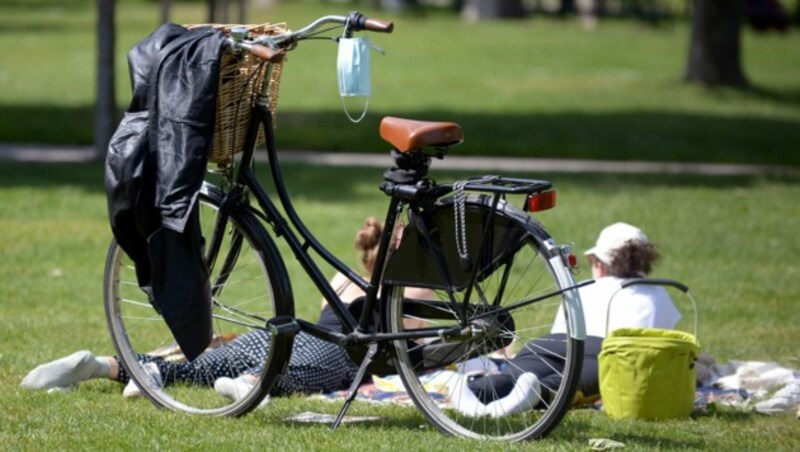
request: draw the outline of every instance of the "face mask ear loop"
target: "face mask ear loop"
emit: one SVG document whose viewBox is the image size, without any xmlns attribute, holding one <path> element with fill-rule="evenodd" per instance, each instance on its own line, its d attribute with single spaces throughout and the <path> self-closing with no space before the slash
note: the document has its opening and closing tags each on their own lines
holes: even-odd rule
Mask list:
<svg viewBox="0 0 800 452">
<path fill-rule="evenodd" d="M 352 31 L 350 31 L 350 15 L 348 15 L 345 22 L 343 32 L 341 39 L 351 38 L 352 36 Z"/>
<path fill-rule="evenodd" d="M 364 108 L 361 114 L 358 118 L 354 118 L 349 111 L 346 104 L 344 97 L 340 96 L 343 108 L 349 120 L 354 123 L 358 123 L 363 120 L 367 112 L 370 100 L 370 96 L 367 96 Z"/>
</svg>

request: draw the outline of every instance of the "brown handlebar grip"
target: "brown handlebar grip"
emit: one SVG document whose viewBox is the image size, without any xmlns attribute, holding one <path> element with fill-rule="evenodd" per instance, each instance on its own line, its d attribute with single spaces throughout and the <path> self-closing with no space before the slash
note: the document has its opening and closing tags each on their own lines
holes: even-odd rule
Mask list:
<svg viewBox="0 0 800 452">
<path fill-rule="evenodd" d="M 258 44 L 254 44 L 249 50 L 251 54 L 252 54 L 266 61 L 273 63 L 278 63 L 282 62 L 285 56 L 285 52 L 279 50 L 275 50 L 265 46 Z"/>
<path fill-rule="evenodd" d="M 364 29 L 370 31 L 386 33 L 392 33 L 394 25 L 393 22 L 374 18 L 367 18 L 364 24 Z"/>
</svg>

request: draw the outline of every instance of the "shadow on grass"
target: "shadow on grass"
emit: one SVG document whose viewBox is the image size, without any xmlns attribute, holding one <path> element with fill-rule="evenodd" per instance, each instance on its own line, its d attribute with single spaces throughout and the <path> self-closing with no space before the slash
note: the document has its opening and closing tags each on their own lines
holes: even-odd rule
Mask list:
<svg viewBox="0 0 800 452">
<path fill-rule="evenodd" d="M 3 0 L 2 3 L 4 7 L 12 8 L 16 8 L 28 10 L 45 9 L 52 9 L 53 7 L 70 8 L 86 8 L 86 4 L 85 0 Z"/>
<path fill-rule="evenodd" d="M 65 186 L 77 187 L 88 192 L 104 192 L 103 166 L 102 162 L 53 164 L 39 163 L 21 163 L 4 161 L 0 160 L 0 189 L 15 187 L 46 188 Z"/>
<path fill-rule="evenodd" d="M 5 34 L 17 36 L 23 36 L 31 31 L 31 25 L 27 23 L 20 23 L 11 22 L 4 24 L 0 30 L 0 34 Z M 74 25 L 66 23 L 64 24 L 56 24 L 48 23 L 46 28 L 48 33 L 58 34 L 59 33 L 74 33 L 75 29 Z"/>
<path fill-rule="evenodd" d="M 400 113 L 394 115 L 429 120 L 444 120 L 459 122 L 465 130 L 465 142 L 451 151 L 453 155 L 507 156 L 623 160 L 745 163 L 800 166 L 800 133 L 800 120 L 772 119 L 755 116 L 726 117 L 722 116 L 654 111 L 636 111 L 597 113 L 578 112 L 515 114 L 487 114 L 432 110 Z M 385 152 L 389 146 L 378 137 L 378 126 L 381 118 L 391 112 L 372 112 L 359 125 L 353 126 L 341 111 L 311 113 L 298 111 L 279 110 L 277 118 L 277 144 L 282 149 L 373 152 Z M 6 105 L 0 107 L 0 135 L 3 141 L 15 143 L 92 144 L 93 109 L 89 106 L 66 107 Z M 800 92 L 783 92 L 760 90 L 752 95 L 768 98 L 777 103 L 786 102 L 800 105 Z"/>
<path fill-rule="evenodd" d="M 778 104 L 798 108 L 800 108 L 800 90 L 788 90 L 784 91 L 756 86 L 751 86 L 751 87 L 742 91 L 745 94 L 760 100 L 764 100 Z"/>
<path fill-rule="evenodd" d="M 783 177 L 749 176 L 703 176 L 697 175 L 573 174 L 519 173 L 514 176 L 552 180 L 557 188 L 562 185 L 588 188 L 595 192 L 614 194 L 625 192 L 634 193 L 642 187 L 700 187 L 714 189 L 745 188 L 766 180 L 783 181 L 787 183 L 799 183 L 800 180 Z M 282 163 L 281 168 L 291 196 L 322 201 L 337 201 L 362 198 L 373 189 L 375 198 L 383 198 L 378 186 L 382 181 L 383 168 L 314 166 L 296 163 Z M 91 193 L 104 194 L 104 169 L 103 162 L 59 164 L 24 163 L 0 161 L 0 189 L 15 187 L 50 188 L 61 186 L 76 187 Z M 481 174 L 481 171 L 447 171 L 437 170 L 435 160 L 429 175 L 440 183 L 453 181 Z M 273 192 L 266 166 L 261 164 L 257 172 L 259 179 L 269 193 Z M 387 155 L 387 167 L 391 163 Z"/>
<path fill-rule="evenodd" d="M 800 134 L 796 134 L 800 121 L 769 119 L 754 116 L 732 117 L 647 111 L 597 113 L 575 112 L 519 114 L 474 114 L 445 111 L 415 111 L 394 115 L 426 120 L 444 120 L 458 122 L 465 130 L 465 142 L 451 151 L 453 155 L 509 156 L 589 159 L 745 163 L 783 165 L 800 165 Z M 315 113 L 278 111 L 278 144 L 285 149 L 317 149 L 366 152 L 388 148 L 377 134 L 380 119 L 392 112 L 374 112 L 356 127 L 351 126 L 341 112 Z"/>
</svg>

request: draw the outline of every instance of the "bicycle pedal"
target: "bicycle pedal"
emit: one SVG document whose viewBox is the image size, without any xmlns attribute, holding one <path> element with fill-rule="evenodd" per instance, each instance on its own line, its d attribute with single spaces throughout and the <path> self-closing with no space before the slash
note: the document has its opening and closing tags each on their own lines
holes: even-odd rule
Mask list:
<svg viewBox="0 0 800 452">
<path fill-rule="evenodd" d="M 279 316 L 269 320 L 267 323 L 267 327 L 270 333 L 271 334 L 281 338 L 287 338 L 296 336 L 300 332 L 301 328 L 298 322 L 292 316 Z"/>
</svg>

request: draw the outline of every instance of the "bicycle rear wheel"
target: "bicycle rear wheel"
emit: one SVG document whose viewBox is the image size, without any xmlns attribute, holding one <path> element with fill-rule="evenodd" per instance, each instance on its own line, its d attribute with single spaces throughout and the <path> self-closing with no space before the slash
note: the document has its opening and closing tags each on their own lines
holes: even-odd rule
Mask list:
<svg viewBox="0 0 800 452">
<path fill-rule="evenodd" d="M 106 316 L 112 339 L 122 365 L 143 393 L 157 406 L 199 415 L 241 415 L 256 407 L 272 387 L 276 378 L 265 366 L 276 350 L 286 350 L 286 342 L 270 348 L 272 338 L 267 325 L 268 320 L 281 315 L 293 316 L 293 303 L 284 265 L 273 243 L 255 217 L 243 209 L 230 209 L 228 216 L 220 221 L 222 194 L 210 186 L 203 186 L 198 205 L 202 231 L 206 247 L 206 258 L 210 265 L 210 279 L 212 295 L 213 340 L 209 349 L 191 363 L 187 363 L 162 317 L 153 307 L 138 284 L 134 264 L 116 242 L 112 240 L 107 257 L 104 285 Z M 223 376 L 234 377 L 243 374 L 250 374 L 252 385 L 237 385 L 227 397 L 214 390 L 215 379 Z M 161 374 L 161 384 L 154 384 L 144 367 L 147 362 L 155 362 Z"/>
<path fill-rule="evenodd" d="M 474 282 L 466 270 L 459 269 L 453 236 L 454 212 L 452 201 L 443 203 L 421 214 L 427 232 L 409 226 L 398 251 L 388 265 L 385 284 L 390 285 L 387 320 L 389 332 L 398 333 L 431 329 L 450 332 L 433 339 L 394 342 L 395 359 L 398 372 L 415 404 L 438 429 L 447 434 L 479 439 L 515 441 L 543 437 L 558 424 L 568 409 L 573 398 L 581 370 L 583 341 L 573 337 L 583 335 L 583 319 L 576 291 L 562 291 L 574 285 L 558 248 L 539 224 L 524 213 L 502 202 L 493 212 L 490 197 L 471 196 L 466 204 L 466 228 L 469 253 L 474 257 L 485 243 L 479 270 Z M 506 369 L 514 371 L 512 358 L 525 349 L 539 356 L 540 350 L 531 341 L 555 341 L 546 358 L 559 371 L 537 383 L 526 378 L 512 391 L 493 386 L 494 377 L 482 378 L 482 390 L 493 397 L 484 398 L 485 408 L 470 409 L 464 391 L 474 379 Z M 430 266 L 416 274 L 408 266 L 423 266 L 435 258 L 428 249 L 440 249 L 455 285 L 451 298 L 444 285 L 432 274 Z M 571 321 L 565 325 L 568 335 L 555 337 L 549 334 L 561 306 Z M 425 288 L 433 292 L 432 300 L 411 299 L 408 288 Z M 424 246 L 423 234 L 428 234 L 432 240 Z M 414 275 L 427 275 L 414 282 Z M 492 404 L 492 398 L 506 401 Z M 519 412 L 513 412 L 508 406 L 516 406 Z"/>
</svg>

